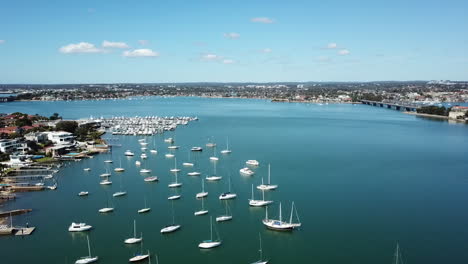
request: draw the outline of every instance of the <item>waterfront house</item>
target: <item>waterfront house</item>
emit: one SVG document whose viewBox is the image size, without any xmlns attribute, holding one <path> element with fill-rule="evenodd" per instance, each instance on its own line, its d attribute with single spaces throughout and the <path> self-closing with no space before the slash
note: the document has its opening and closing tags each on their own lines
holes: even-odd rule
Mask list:
<svg viewBox="0 0 468 264">
<path fill-rule="evenodd" d="M 22 147 L 22 145 L 19 141 L 19 139 L 0 139 L 0 152 L 7 153 L 11 153 L 16 152 L 18 147 Z"/>
<path fill-rule="evenodd" d="M 51 132 L 43 132 L 47 134 L 48 140 L 52 141 L 55 145 L 72 145 L 74 142 L 75 137 L 74 137 L 72 133 L 67 132 L 63 131 L 55 131 Z"/>
<path fill-rule="evenodd" d="M 452 119 L 456 119 L 454 120 L 461 119 L 465 119 L 466 114 L 468 111 L 468 107 L 460 106 L 454 106 L 451 109 L 450 113 L 449 111 L 449 118 Z"/>
</svg>

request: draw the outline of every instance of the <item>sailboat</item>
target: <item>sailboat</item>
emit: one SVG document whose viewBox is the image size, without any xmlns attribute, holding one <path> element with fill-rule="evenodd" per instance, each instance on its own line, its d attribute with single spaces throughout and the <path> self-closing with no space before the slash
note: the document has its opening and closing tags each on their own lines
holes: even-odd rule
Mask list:
<svg viewBox="0 0 468 264">
<path fill-rule="evenodd" d="M 221 179 L 223 177 L 219 176 L 216 176 L 216 163 L 213 163 L 213 168 L 214 172 L 212 176 L 207 176 L 206 179 L 208 181 L 217 181 Z"/>
<path fill-rule="evenodd" d="M 260 257 L 258 261 L 251 263 L 252 264 L 267 264 L 268 262 L 268 260 L 264 260 L 263 257 L 262 242 L 260 232 L 259 235 L 259 240 L 260 244 L 259 253 Z"/>
<path fill-rule="evenodd" d="M 170 153 L 168 153 L 166 154 L 165 155 L 166 158 L 171 158 L 175 157 L 175 155 Z"/>
<path fill-rule="evenodd" d="M 91 168 L 84 168 L 84 171 L 91 171 Z"/>
<path fill-rule="evenodd" d="M 168 225 L 163 228 L 162 228 L 160 232 L 164 234 L 167 233 L 169 233 L 177 231 L 179 228 L 180 230 L 181 225 L 179 225 L 175 224 L 175 219 L 174 206 L 172 201 L 172 224 L 170 225 Z"/>
<path fill-rule="evenodd" d="M 92 263 L 98 261 L 98 256 L 91 256 L 90 244 L 89 240 L 89 236 L 87 236 L 88 252 L 88 256 L 82 257 L 75 262 L 75 264 L 85 264 Z"/>
<path fill-rule="evenodd" d="M 194 163 L 190 162 L 191 160 L 190 155 L 190 151 L 188 151 L 188 162 L 185 162 L 181 165 L 188 167 L 193 167 L 194 165 Z"/>
<path fill-rule="evenodd" d="M 144 213 L 146 213 L 150 211 L 151 209 L 152 208 L 148 207 L 147 208 L 146 199 L 145 197 L 144 204 L 145 204 L 144 208 L 138 210 L 138 212 L 139 214 Z"/>
<path fill-rule="evenodd" d="M 204 207 L 204 200 L 202 197 L 201 202 L 202 202 L 202 206 L 201 210 L 195 212 L 194 215 L 197 216 L 204 215 L 208 213 L 208 210 L 205 210 Z"/>
<path fill-rule="evenodd" d="M 266 208 L 266 215 L 264 220 L 262 221 L 265 226 L 270 229 L 280 231 L 290 231 L 301 226 L 301 224 L 298 217 L 297 210 L 296 212 L 296 216 L 298 220 L 298 223 L 293 223 L 292 220 L 294 209 L 294 202 L 292 202 L 291 214 L 290 217 L 289 222 L 284 222 L 282 219 L 281 204 L 280 202 L 279 209 L 279 219 L 277 220 L 272 219 L 268 219 L 268 208 Z"/>
<path fill-rule="evenodd" d="M 210 217 L 210 239 L 208 240 L 204 240 L 203 242 L 199 243 L 198 247 L 204 249 L 209 249 L 217 247 L 221 245 L 222 241 L 218 239 L 219 240 L 213 240 L 213 230 L 212 217 Z"/>
<path fill-rule="evenodd" d="M 154 138 L 153 140 L 153 147 L 150 151 L 151 154 L 157 154 L 157 151 L 155 145 Z"/>
<path fill-rule="evenodd" d="M 120 191 L 114 193 L 113 196 L 114 197 L 119 197 L 124 196 L 128 193 L 126 191 L 122 191 L 122 176 L 120 176 Z"/>
<path fill-rule="evenodd" d="M 125 239 L 124 242 L 126 244 L 132 244 L 139 243 L 143 240 L 142 236 L 139 238 L 136 237 L 136 222 L 134 219 L 134 236 L 131 238 Z"/>
<path fill-rule="evenodd" d="M 202 192 L 196 194 L 196 198 L 203 198 L 207 196 L 208 196 L 208 192 L 205 192 L 204 187 L 204 182 L 202 179 L 201 183 L 202 181 Z"/>
<path fill-rule="evenodd" d="M 122 169 L 121 158 L 119 162 L 120 162 L 120 163 L 119 167 L 114 169 L 115 172 L 122 172 L 126 170 L 123 168 Z"/>
<path fill-rule="evenodd" d="M 140 253 L 135 254 L 135 256 L 129 259 L 129 262 L 137 262 L 142 261 L 148 258 L 149 258 L 150 254 L 149 253 L 149 249 L 147 254 L 143 254 L 143 243 L 141 243 L 141 249 Z"/>
<path fill-rule="evenodd" d="M 82 191 L 78 193 L 78 196 L 88 196 L 89 192 L 87 191 Z"/>
<path fill-rule="evenodd" d="M 222 222 L 232 220 L 233 216 L 228 214 L 229 209 L 229 205 L 228 207 L 227 201 L 225 201 L 225 210 L 226 210 L 224 215 L 223 215 L 216 217 L 216 221 L 218 222 Z"/>
<path fill-rule="evenodd" d="M 144 178 L 144 181 L 147 182 L 153 182 L 158 181 L 158 177 L 156 176 L 151 176 Z"/>
<path fill-rule="evenodd" d="M 254 192 L 253 183 L 252 186 L 252 197 L 249 201 L 249 205 L 253 207 L 260 207 L 268 205 L 272 203 L 273 203 L 273 201 L 265 200 L 264 194 L 264 190 L 262 190 L 262 200 L 255 200 L 254 197 Z"/>
<path fill-rule="evenodd" d="M 69 227 L 68 231 L 71 232 L 79 232 L 88 231 L 92 229 L 92 226 L 85 223 L 78 223 L 72 222 L 72 223 Z"/>
<path fill-rule="evenodd" d="M 213 150 L 213 157 L 212 155 L 209 159 L 212 161 L 218 161 L 219 159 L 216 155 L 216 148 L 214 145 Z"/>
<path fill-rule="evenodd" d="M 270 163 L 268 166 L 268 183 L 266 184 L 263 183 L 263 177 L 262 180 L 262 184 L 258 186 L 257 185 L 257 189 L 264 190 L 274 190 L 279 186 L 277 185 L 272 185 L 270 182 Z"/>
<path fill-rule="evenodd" d="M 107 178 L 103 180 L 99 183 L 102 185 L 111 185 L 112 183 L 113 182 L 109 180 L 109 177 L 105 177 Z"/>
<path fill-rule="evenodd" d="M 114 210 L 114 208 L 113 207 L 109 207 L 109 202 L 107 199 L 106 205 L 107 206 L 98 210 L 99 213 L 106 213 L 113 212 Z"/>
<path fill-rule="evenodd" d="M 240 169 L 240 173 L 243 175 L 247 176 L 251 176 L 255 174 L 256 173 L 249 168 L 247 167 L 243 167 L 245 168 Z"/>
<path fill-rule="evenodd" d="M 224 200 L 233 199 L 237 197 L 237 194 L 231 192 L 231 177 L 229 177 L 229 191 L 227 192 L 222 193 L 219 197 L 220 200 Z"/>
<path fill-rule="evenodd" d="M 227 136 L 226 143 L 227 143 L 226 145 L 226 149 L 221 151 L 221 154 L 230 154 L 232 152 L 229 148 L 229 141 Z"/>
<path fill-rule="evenodd" d="M 206 145 L 206 147 L 212 148 L 216 146 L 216 143 L 213 142 L 213 137 L 211 137 L 211 141 L 209 141 Z"/>
<path fill-rule="evenodd" d="M 106 172 L 101 174 L 100 173 L 100 177 L 110 177 L 111 176 L 111 172 L 110 174 L 108 170 L 106 167 Z"/>
<path fill-rule="evenodd" d="M 174 164 L 174 168 L 169 171 L 173 172 L 178 172 L 181 170 L 177 168 L 177 158 L 175 158 L 174 161 L 175 161 Z"/>
<path fill-rule="evenodd" d="M 403 260 L 400 252 L 399 244 L 397 243 L 395 252 L 394 257 L 394 262 L 392 263 L 397 264 L 403 264 Z"/>
<path fill-rule="evenodd" d="M 175 172 L 175 182 L 169 184 L 168 187 L 171 188 L 177 188 L 182 186 L 182 183 L 179 183 L 178 180 L 178 174 L 179 173 Z"/>
</svg>

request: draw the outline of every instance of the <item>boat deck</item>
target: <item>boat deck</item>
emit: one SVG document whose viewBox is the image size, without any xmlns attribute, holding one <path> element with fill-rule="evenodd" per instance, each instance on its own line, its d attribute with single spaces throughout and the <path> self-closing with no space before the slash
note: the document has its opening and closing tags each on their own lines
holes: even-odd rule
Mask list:
<svg viewBox="0 0 468 264">
<path fill-rule="evenodd" d="M 23 228 L 19 228 L 15 229 L 17 230 L 15 234 L 15 236 L 24 236 L 31 235 L 32 231 L 33 233 L 35 229 L 35 227 L 21 227 Z"/>
</svg>

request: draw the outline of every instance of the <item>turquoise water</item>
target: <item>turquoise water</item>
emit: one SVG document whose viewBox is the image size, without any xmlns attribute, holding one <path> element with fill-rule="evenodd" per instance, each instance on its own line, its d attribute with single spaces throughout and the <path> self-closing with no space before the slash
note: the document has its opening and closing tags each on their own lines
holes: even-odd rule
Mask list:
<svg viewBox="0 0 468 264">
<path fill-rule="evenodd" d="M 142 137 L 119 136 L 115 144 L 123 144 L 111 153 L 98 155 L 93 159 L 67 163 L 58 174 L 59 188 L 55 191 L 21 194 L 18 200 L 4 205 L 2 210 L 14 208 L 34 208 L 32 213 L 14 218 L 17 225 L 28 223 L 38 228 L 31 237 L 0 237 L 3 263 L 73 263 L 77 258 L 86 254 L 86 236 L 79 234 L 71 234 L 66 230 L 72 221 L 83 221 L 96 227 L 90 233 L 93 254 L 101 258 L 99 263 L 125 263 L 141 247 L 124 245 L 123 240 L 131 236 L 133 220 L 137 220 L 137 232 L 143 231 L 144 247 L 159 255 L 160 263 L 250 263 L 258 259 L 258 232 L 262 234 L 264 254 L 273 263 L 301 262 L 306 263 L 391 263 L 396 243 L 399 241 L 405 263 L 466 263 L 468 259 L 468 129 L 466 125 L 434 121 L 403 114 L 396 111 L 361 105 L 324 105 L 271 103 L 263 100 L 188 98 L 147 98 L 131 100 L 66 102 L 17 102 L 0 105 L 0 112 L 18 111 L 48 115 L 58 112 L 67 119 L 119 115 L 198 116 L 200 120 L 161 136 L 147 137 L 147 141 L 155 145 L 159 152 L 156 156 L 148 153 L 149 158 L 143 163 L 161 179 L 158 183 L 145 183 L 135 164 L 141 152 L 137 140 Z M 201 178 L 185 175 L 190 170 L 180 165 L 189 159 L 189 149 L 193 146 L 204 146 L 211 135 L 219 145 L 217 151 L 225 148 L 225 137 L 229 137 L 232 155 L 220 157 L 217 168 L 223 179 L 217 183 L 205 183 L 209 195 L 205 206 L 213 217 L 224 212 L 223 204 L 218 199 L 219 194 L 228 189 L 227 180 L 231 175 L 233 191 L 238 194 L 237 199 L 229 202 L 234 220 L 215 225 L 223 241 L 223 246 L 208 252 L 197 249 L 198 243 L 209 238 L 209 216 L 192 216 L 202 205 L 194 196 L 201 188 Z M 258 185 L 267 172 L 267 163 L 272 165 L 272 181 L 280 187 L 266 194 L 266 198 L 276 201 L 269 209 L 270 216 L 278 216 L 278 201 L 283 203 L 283 216 L 288 217 L 291 201 L 295 201 L 303 227 L 291 233 L 282 233 L 266 230 L 261 223 L 264 213 L 264 208 L 249 208 L 248 203 L 252 184 Z M 169 152 L 163 138 L 173 136 L 181 148 L 175 151 L 181 171 L 178 179 L 185 185 L 179 190 L 184 198 L 174 202 L 176 221 L 183 226 L 179 232 L 163 236 L 158 231 L 171 221 L 171 204 L 166 198 L 175 192 L 166 186 L 175 179 L 169 171 L 175 161 L 163 156 Z M 202 153 L 191 153 L 190 158 L 205 177 L 212 172 L 211 151 L 206 147 Z M 113 186 L 101 186 L 99 174 L 105 173 L 107 159 L 115 160 L 110 168 L 118 167 L 121 160 L 125 173 L 112 173 Z M 253 177 L 240 176 L 238 172 L 247 159 L 257 159 L 261 163 Z M 116 208 L 113 214 L 101 215 L 96 210 L 105 206 L 108 197 Z M 139 215 L 135 212 L 144 206 L 145 197 L 152 210 L 149 214 Z M 120 190 L 120 182 L 129 195 L 112 199 L 112 193 Z M 137 155 L 132 158 L 123 157 L 123 151 L 132 149 Z M 79 198 L 76 194 L 85 188 L 91 194 L 86 198 Z M 88 173 L 82 170 L 88 167 L 93 168 Z"/>
</svg>

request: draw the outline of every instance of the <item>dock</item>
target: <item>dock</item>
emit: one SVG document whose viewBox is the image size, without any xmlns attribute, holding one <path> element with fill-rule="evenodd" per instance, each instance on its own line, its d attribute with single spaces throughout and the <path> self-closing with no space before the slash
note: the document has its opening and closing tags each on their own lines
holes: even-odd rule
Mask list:
<svg viewBox="0 0 468 264">
<path fill-rule="evenodd" d="M 18 227 L 20 228 L 15 228 L 16 231 L 15 236 L 24 236 L 31 235 L 34 231 L 37 228 L 33 227 Z"/>
<path fill-rule="evenodd" d="M 0 212 L 0 217 L 9 217 L 10 215 L 14 216 L 12 215 L 19 215 L 31 212 L 33 210 L 31 209 L 16 209 L 18 210 L 13 210 L 4 212 Z"/>
</svg>

